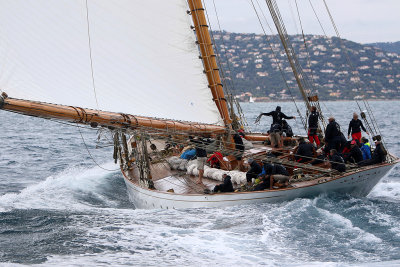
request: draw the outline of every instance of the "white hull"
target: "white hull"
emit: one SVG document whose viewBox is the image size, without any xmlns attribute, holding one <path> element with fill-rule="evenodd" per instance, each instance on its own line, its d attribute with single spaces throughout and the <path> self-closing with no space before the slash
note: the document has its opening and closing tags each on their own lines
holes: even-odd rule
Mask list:
<svg viewBox="0 0 400 267">
<path fill-rule="evenodd" d="M 134 204 L 136 208 L 147 209 L 178 209 L 193 208 L 216 207 L 222 207 L 238 205 L 285 201 L 303 197 L 310 197 L 325 193 L 337 192 L 361 197 L 368 195 L 373 188 L 394 166 L 394 164 L 386 164 L 370 168 L 349 173 L 344 176 L 326 181 L 323 178 L 319 183 L 308 186 L 305 186 L 267 191 L 247 192 L 208 194 L 180 194 L 164 192 L 143 188 L 129 180 L 124 173 L 128 194 L 130 199 Z"/>
</svg>

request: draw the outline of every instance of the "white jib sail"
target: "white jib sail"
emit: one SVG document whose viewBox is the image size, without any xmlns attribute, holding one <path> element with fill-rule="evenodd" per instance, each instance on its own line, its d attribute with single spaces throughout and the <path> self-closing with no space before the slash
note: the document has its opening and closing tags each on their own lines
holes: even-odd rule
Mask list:
<svg viewBox="0 0 400 267">
<path fill-rule="evenodd" d="M 216 124 L 222 124 L 221 117 L 212 98 L 199 56 L 194 33 L 190 28 L 192 23 L 190 15 L 186 13 L 188 6 L 186 0 L 120 0 L 116 1 L 104 0 L 88 0 L 88 12 L 95 90 L 93 90 L 86 5 L 86 0 L 0 0 L 0 89 L 11 97 L 66 105 L 161 118 Z"/>
</svg>

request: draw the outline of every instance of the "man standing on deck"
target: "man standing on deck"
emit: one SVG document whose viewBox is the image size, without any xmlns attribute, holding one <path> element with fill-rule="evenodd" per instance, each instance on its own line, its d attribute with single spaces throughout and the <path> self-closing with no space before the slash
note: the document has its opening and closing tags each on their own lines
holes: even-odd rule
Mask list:
<svg viewBox="0 0 400 267">
<path fill-rule="evenodd" d="M 327 145 L 326 151 L 331 151 L 329 150 L 334 149 L 338 151 L 341 151 L 342 136 L 343 134 L 341 133 L 339 124 L 336 122 L 334 117 L 330 117 L 328 120 L 329 122 L 326 128 L 325 133 L 325 140 L 328 146 Z"/>
<path fill-rule="evenodd" d="M 311 144 L 313 144 L 315 139 L 315 142 L 318 148 L 320 145 L 320 141 L 317 134 L 318 128 L 318 126 L 319 112 L 317 112 L 317 108 L 314 106 L 311 107 L 311 112 L 308 119 L 308 138 Z"/>
<path fill-rule="evenodd" d="M 204 172 L 204 168 L 207 158 L 207 153 L 205 149 L 206 143 L 204 142 L 199 138 L 193 139 L 190 137 L 189 136 L 191 143 L 192 141 L 195 145 L 195 148 L 197 160 L 197 167 L 199 174 L 198 179 L 196 183 L 199 184 L 203 184 L 203 180 L 202 182 Z"/>
<path fill-rule="evenodd" d="M 235 155 L 236 159 L 238 162 L 238 168 L 240 171 L 243 167 L 242 159 L 244 152 L 245 149 L 242 138 L 241 137 L 238 133 L 235 133 L 233 136 L 233 138 L 235 146 Z"/>
<path fill-rule="evenodd" d="M 358 119 L 358 114 L 356 113 L 353 114 L 353 119 L 350 121 L 348 131 L 348 137 L 350 140 L 350 133 L 353 140 L 359 140 L 357 141 L 361 142 L 361 136 L 362 138 L 361 129 L 368 134 L 370 134 L 366 130 L 362 123 L 362 121 Z"/>
<path fill-rule="evenodd" d="M 272 116 L 273 120 L 271 126 L 275 124 L 278 124 L 282 126 L 282 119 L 295 119 L 295 116 L 290 116 L 292 117 L 287 116 L 283 113 L 281 111 L 281 107 L 279 106 L 277 106 L 275 111 L 272 111 L 268 113 L 261 113 L 256 119 L 255 123 L 257 123 L 259 122 L 261 117 L 264 116 Z"/>
</svg>

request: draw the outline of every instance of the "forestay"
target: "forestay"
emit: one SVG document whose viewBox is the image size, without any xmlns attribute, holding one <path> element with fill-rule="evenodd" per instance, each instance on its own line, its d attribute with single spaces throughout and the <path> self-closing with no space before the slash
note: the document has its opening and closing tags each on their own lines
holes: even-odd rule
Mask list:
<svg viewBox="0 0 400 267">
<path fill-rule="evenodd" d="M 205 77 L 194 34 L 191 28 L 191 18 L 186 12 L 188 8 L 186 0 L 121 0 L 117 1 L 95 0 L 88 0 L 88 20 L 85 0 L 14 0 L 0 2 L 0 89 L 11 97 L 60 104 L 138 115 L 215 124 L 222 124 L 221 117 L 214 102 Z M 89 43 L 89 35 L 91 41 L 95 90 L 93 89 Z"/>
</svg>

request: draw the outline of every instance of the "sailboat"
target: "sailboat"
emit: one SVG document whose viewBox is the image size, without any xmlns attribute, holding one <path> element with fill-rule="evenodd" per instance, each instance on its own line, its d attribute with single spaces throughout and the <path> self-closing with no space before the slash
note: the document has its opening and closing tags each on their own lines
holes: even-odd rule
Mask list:
<svg viewBox="0 0 400 267">
<path fill-rule="evenodd" d="M 225 94 L 218 64 L 203 5 L 201 0 L 154 0 L 142 1 L 122 0 L 117 2 L 103 0 L 89 1 L 34 1 L 15 0 L 2 2 L 0 12 L 0 63 L 0 86 L 1 92 L 0 109 L 11 112 L 107 130 L 113 137 L 115 163 L 119 163 L 130 199 L 137 208 L 160 208 L 165 209 L 218 207 L 290 200 L 299 197 L 311 197 L 322 193 L 339 192 L 364 197 L 400 160 L 389 153 L 385 162 L 365 167 L 354 167 L 343 173 L 339 173 L 327 167 L 294 162 L 289 158 L 296 138 L 285 138 L 285 147 L 278 158 L 267 157 L 275 149 L 269 145 L 269 136 L 265 134 L 245 132 L 245 139 L 250 145 L 244 152 L 244 159 L 267 160 L 284 165 L 293 175 L 295 169 L 301 169 L 308 180 L 293 180 L 288 188 L 283 186 L 260 191 L 242 190 L 240 186 L 245 180 L 245 173 L 240 167 L 237 171 L 237 154 L 232 137 L 233 133 L 244 126 L 242 116 L 237 113 L 240 109 L 234 98 Z M 204 187 L 195 183 L 197 171 L 194 161 L 184 161 L 177 157 L 183 146 L 188 145 L 190 137 L 211 139 L 211 151 L 220 151 L 223 156 L 220 169 L 204 167 Z M 213 193 L 209 191 L 221 181 L 224 173 L 231 176 L 237 190 L 229 193 Z M 290 47 L 286 45 L 285 49 L 299 85 L 303 83 Z M 316 96 L 308 96 L 304 88 L 300 88 L 308 110 L 319 103 Z M 284 33 L 280 33 L 282 42 L 287 44 Z"/>
</svg>

